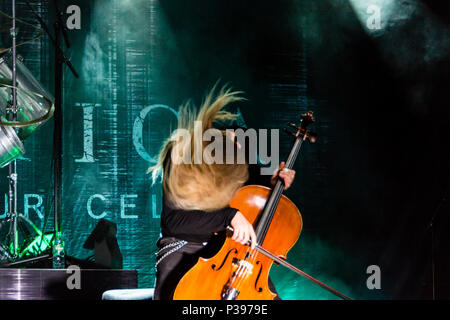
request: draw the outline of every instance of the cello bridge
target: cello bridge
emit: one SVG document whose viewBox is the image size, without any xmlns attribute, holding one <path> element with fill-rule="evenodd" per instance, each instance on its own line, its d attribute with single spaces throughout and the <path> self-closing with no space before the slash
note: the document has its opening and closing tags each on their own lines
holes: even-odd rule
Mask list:
<svg viewBox="0 0 450 320">
<path fill-rule="evenodd" d="M 233 258 L 233 264 L 238 267 L 243 267 L 241 268 L 246 269 L 246 273 L 250 274 L 252 273 L 253 265 L 249 262 L 245 260 L 240 260 L 235 258 L 234 260 Z"/>
</svg>

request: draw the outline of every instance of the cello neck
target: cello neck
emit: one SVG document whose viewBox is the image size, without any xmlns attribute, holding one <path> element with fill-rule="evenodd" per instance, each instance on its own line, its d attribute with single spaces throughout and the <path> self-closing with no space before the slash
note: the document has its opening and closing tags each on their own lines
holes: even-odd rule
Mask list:
<svg viewBox="0 0 450 320">
<path fill-rule="evenodd" d="M 264 208 L 260 214 L 255 231 L 257 238 L 257 244 L 261 246 L 264 241 L 265 237 L 269 228 L 274 214 L 284 189 L 284 181 L 278 178 L 275 185 L 273 188 Z M 312 114 L 312 111 L 302 115 L 302 122 L 299 128 L 290 123 L 291 126 L 296 128 L 298 132 L 294 133 L 289 131 L 287 132 L 295 137 L 295 141 L 284 167 L 287 169 L 292 169 L 297 158 L 303 142 L 307 139 L 311 142 L 315 142 L 315 135 L 307 129 L 307 126 L 314 121 Z"/>
<path fill-rule="evenodd" d="M 273 188 L 259 219 L 255 231 L 257 238 L 257 244 L 262 245 L 276 209 L 283 192 L 284 188 L 284 181 L 279 178 Z M 297 138 L 287 160 L 286 161 L 285 168 L 292 169 L 300 149 L 304 140 Z"/>
</svg>

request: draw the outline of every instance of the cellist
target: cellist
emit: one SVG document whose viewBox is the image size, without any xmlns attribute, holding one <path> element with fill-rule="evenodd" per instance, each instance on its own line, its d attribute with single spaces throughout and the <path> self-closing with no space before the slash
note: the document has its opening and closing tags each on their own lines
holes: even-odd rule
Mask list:
<svg viewBox="0 0 450 320">
<path fill-rule="evenodd" d="M 161 237 L 157 243 L 158 249 L 156 267 L 155 300 L 167 300 L 172 299 L 174 291 L 179 281 L 188 270 L 194 266 L 199 257 L 211 257 L 219 250 L 225 238 L 225 230 L 230 225 L 233 229 L 233 240 L 243 244 L 251 240 L 252 244 L 256 243 L 256 236 L 253 227 L 237 209 L 228 207 L 228 204 L 237 190 L 245 184 L 255 184 L 273 186 L 278 178 L 283 179 L 286 190 L 292 184 L 295 174 L 294 170 L 285 169 L 283 161 L 272 176 L 262 176 L 258 165 L 245 163 L 221 164 L 208 164 L 203 161 L 199 163 L 173 163 L 174 156 L 179 156 L 179 152 L 184 153 L 194 153 L 193 143 L 188 144 L 174 133 L 164 144 L 160 152 L 157 164 L 149 168 L 155 182 L 158 177 L 162 177 L 163 193 L 163 207 L 161 215 Z M 194 121 L 200 121 L 203 132 L 214 126 L 223 133 L 225 140 L 235 138 L 224 133 L 224 123 L 236 120 L 237 114 L 223 109 L 231 103 L 243 100 L 237 92 L 233 92 L 229 89 L 223 88 L 218 95 L 214 95 L 214 87 L 204 100 L 197 112 L 190 104 L 186 104 L 179 109 L 178 128 L 187 129 L 193 137 Z M 269 277 L 269 288 L 276 294 L 275 289 Z M 238 142 L 233 141 L 236 148 L 242 148 Z M 201 140 L 202 151 L 205 144 Z"/>
</svg>

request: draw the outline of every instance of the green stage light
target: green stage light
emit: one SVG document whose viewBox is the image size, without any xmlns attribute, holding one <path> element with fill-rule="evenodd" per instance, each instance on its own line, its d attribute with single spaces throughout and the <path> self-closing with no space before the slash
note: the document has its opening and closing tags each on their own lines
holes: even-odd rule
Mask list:
<svg viewBox="0 0 450 320">
<path fill-rule="evenodd" d="M 50 234 L 40 235 L 39 235 L 34 238 L 30 244 L 25 247 L 22 251 L 19 251 L 19 256 L 22 257 L 29 255 L 33 256 L 38 255 L 47 250 L 51 247 L 51 243 L 53 238 L 53 233 Z"/>
</svg>

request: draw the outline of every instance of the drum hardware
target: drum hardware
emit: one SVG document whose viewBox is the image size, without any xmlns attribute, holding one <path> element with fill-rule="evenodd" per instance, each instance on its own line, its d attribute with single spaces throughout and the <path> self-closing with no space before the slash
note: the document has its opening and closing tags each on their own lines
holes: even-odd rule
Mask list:
<svg viewBox="0 0 450 320">
<path fill-rule="evenodd" d="M 31 253 L 40 254 L 43 243 L 47 249 L 50 240 L 34 225 L 32 221 L 17 211 L 17 198 L 18 176 L 16 159 L 25 153 L 23 142 L 28 137 L 40 126 L 53 116 L 55 109 L 54 98 L 35 78 L 25 65 L 21 56 L 17 54 L 16 47 L 21 44 L 16 44 L 16 22 L 26 23 L 16 18 L 16 1 L 12 0 L 12 16 L 6 16 L 12 20 L 12 26 L 10 33 L 12 40 L 12 45 L 11 49 L 2 50 L 0 57 L 0 167 L 9 166 L 9 174 L 8 211 L 6 217 L 0 221 L 0 263 L 3 267 L 7 263 L 16 262 Z M 42 29 L 33 25 L 29 24 L 40 31 L 38 38 L 43 35 Z M 33 38 L 27 42 L 37 39 Z"/>
</svg>

